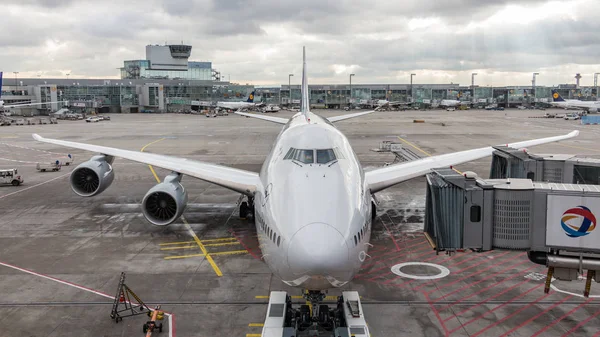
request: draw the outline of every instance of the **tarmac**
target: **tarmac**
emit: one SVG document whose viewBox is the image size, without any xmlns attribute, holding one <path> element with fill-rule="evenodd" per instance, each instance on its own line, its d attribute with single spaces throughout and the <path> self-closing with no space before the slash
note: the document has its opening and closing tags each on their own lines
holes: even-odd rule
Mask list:
<svg viewBox="0 0 600 337">
<path fill-rule="evenodd" d="M 0 128 L 0 168 L 18 168 L 26 183 L 18 187 L 0 185 L 0 337 L 28 336 L 141 336 L 147 315 L 128 317 L 118 324 L 109 317 L 121 272 L 126 272 L 126 283 L 150 308 L 159 304 L 166 312 L 163 332 L 156 336 L 260 336 L 270 291 L 284 290 L 299 296 L 302 290 L 286 287 L 261 261 L 254 225 L 238 217 L 239 194 L 186 176 L 182 181 L 189 194 L 189 204 L 182 220 L 164 228 L 150 225 L 142 216 L 139 204 L 146 193 L 157 181 L 149 166 L 116 158 L 114 183 L 97 197 L 80 198 L 71 191 L 67 177 L 75 166 L 64 166 L 59 172 L 37 172 L 34 165 L 70 153 L 78 165 L 95 154 L 34 142 L 32 132 L 47 137 L 177 156 L 258 171 L 282 126 L 235 115 L 207 118 L 199 115 L 135 114 L 110 116 L 112 120 L 93 123 L 82 121 L 61 121 L 56 125 L 6 126 Z M 584 281 L 554 282 L 549 294 L 543 292 L 546 268 L 529 262 L 524 251 L 497 250 L 479 253 L 469 251 L 437 255 L 422 234 L 426 182 L 422 176 L 376 194 L 380 202 L 377 220 L 373 223 L 372 248 L 357 278 L 342 289 L 329 291 L 329 295 L 338 295 L 344 290 L 359 291 L 372 336 L 600 336 L 600 287 L 593 283 L 590 299 L 583 298 Z M 598 156 L 599 126 L 582 126 L 578 121 L 532 118 L 545 112 L 512 110 L 500 111 L 384 111 L 335 124 L 345 133 L 366 170 L 394 161 L 393 155 L 371 151 L 383 140 L 402 142 L 424 156 L 555 135 L 581 130 L 579 138 L 529 149 L 536 154 L 560 153 Z M 431 263 L 448 268 L 449 275 L 436 279 L 415 280 L 393 274 L 390 267 L 403 262 Z M 473 171 L 487 179 L 491 160 L 487 158 L 456 166 L 460 171 Z M 402 267 L 404 273 L 431 276 L 440 273 L 437 266 Z M 322 110 L 324 116 L 339 115 L 345 111 Z M 154 167 L 159 180 L 170 172 Z M 281 111 L 276 116 L 291 116 L 291 112 Z"/>
</svg>

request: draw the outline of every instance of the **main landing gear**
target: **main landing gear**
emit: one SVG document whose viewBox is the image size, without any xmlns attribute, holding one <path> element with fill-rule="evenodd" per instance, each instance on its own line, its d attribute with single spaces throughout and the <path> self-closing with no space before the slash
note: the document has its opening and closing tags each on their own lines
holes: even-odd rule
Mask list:
<svg viewBox="0 0 600 337">
<path fill-rule="evenodd" d="M 252 220 L 254 219 L 254 201 L 252 197 L 248 197 L 246 201 L 241 202 L 239 211 L 239 215 L 241 219 L 245 219 Z"/>
<path fill-rule="evenodd" d="M 285 292 L 274 292 L 270 293 L 269 303 L 262 336 L 295 336 L 299 337 L 306 336 L 346 337 L 350 336 L 363 337 L 370 336 L 363 313 L 358 292 L 352 291 L 344 292 L 335 300 L 329 304 L 324 303 L 327 298 L 323 292 L 317 291 L 306 291 L 303 296 L 305 300 L 311 304 L 301 304 L 298 309 L 293 308 L 291 297 Z"/>
</svg>

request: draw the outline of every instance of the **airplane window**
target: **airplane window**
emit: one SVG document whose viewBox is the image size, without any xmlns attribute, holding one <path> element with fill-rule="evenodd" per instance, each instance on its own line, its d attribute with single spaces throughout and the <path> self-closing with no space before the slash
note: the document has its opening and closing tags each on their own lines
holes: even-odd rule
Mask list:
<svg viewBox="0 0 600 337">
<path fill-rule="evenodd" d="M 330 162 L 336 159 L 335 153 L 334 153 L 333 149 L 325 149 L 323 150 L 316 150 L 317 154 L 317 163 L 320 164 L 325 164 Z"/>
<path fill-rule="evenodd" d="M 273 240 L 272 238 L 274 245 L 276 243 L 276 239 L 277 235 L 276 233 L 273 237 Z"/>
<path fill-rule="evenodd" d="M 361 239 L 361 234 L 359 231 L 358 236 L 358 240 L 360 243 Z"/>
<path fill-rule="evenodd" d="M 305 164 L 312 164 L 314 161 L 314 152 L 311 148 L 311 150 L 305 149 L 307 150 L 297 150 L 295 151 L 293 159 Z"/>
<path fill-rule="evenodd" d="M 364 229 L 361 229 L 361 236 L 364 237 Z"/>
<path fill-rule="evenodd" d="M 354 239 L 355 245 L 359 244 L 358 243 L 358 241 L 356 236 L 355 234 Z"/>
<path fill-rule="evenodd" d="M 281 238 L 282 237 L 278 236 L 277 241 L 277 246 L 279 247 L 280 246 Z"/>
<path fill-rule="evenodd" d="M 287 153 L 284 158 L 284 160 L 291 159 L 293 156 L 295 150 L 294 148 L 290 148 L 290 149 Z"/>
<path fill-rule="evenodd" d="M 345 159 L 345 157 L 340 149 L 336 147 L 336 148 L 333 149 L 334 153 L 335 153 L 335 157 L 338 159 Z"/>
</svg>

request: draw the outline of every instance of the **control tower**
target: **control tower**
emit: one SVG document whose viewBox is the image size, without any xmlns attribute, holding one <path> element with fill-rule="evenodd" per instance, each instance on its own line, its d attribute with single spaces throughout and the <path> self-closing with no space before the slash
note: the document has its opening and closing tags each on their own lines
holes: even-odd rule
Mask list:
<svg viewBox="0 0 600 337">
<path fill-rule="evenodd" d="M 188 60 L 191 55 L 192 45 L 146 45 L 146 58 L 149 62 L 149 69 L 154 70 L 176 70 L 185 71 L 188 67 Z"/>
</svg>

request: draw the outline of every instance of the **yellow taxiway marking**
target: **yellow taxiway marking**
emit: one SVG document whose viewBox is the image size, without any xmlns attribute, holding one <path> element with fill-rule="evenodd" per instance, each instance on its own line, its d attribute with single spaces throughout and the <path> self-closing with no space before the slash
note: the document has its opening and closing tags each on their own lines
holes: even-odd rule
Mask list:
<svg viewBox="0 0 600 337">
<path fill-rule="evenodd" d="M 212 267 L 218 277 L 224 276 L 223 275 L 221 271 L 212 258 L 204 246 L 185 218 L 182 216 L 181 218 L 183 221 L 188 231 L 192 236 L 194 240 L 205 256 L 206 259 Z"/>
<path fill-rule="evenodd" d="M 265 325 L 262 323 L 249 323 L 248 326 L 251 327 L 262 327 Z"/>
<path fill-rule="evenodd" d="M 245 254 L 249 253 L 245 250 L 239 250 L 235 251 L 228 251 L 222 252 L 210 253 L 209 256 L 230 255 L 241 254 Z M 164 257 L 165 260 L 180 259 L 194 257 L 206 256 L 205 255 L 204 253 L 198 253 L 200 254 L 181 255 Z M 215 264 L 216 269 L 220 272 L 220 270 L 216 266 Z M 222 272 L 221 275 L 217 274 L 218 276 L 222 276 Z"/>
<path fill-rule="evenodd" d="M 417 150 L 430 157 L 432 156 L 431 154 L 420 148 L 414 144 L 398 136 L 397 137 L 398 139 L 416 149 Z M 458 173 L 462 175 L 463 173 L 455 168 L 453 166 L 452 168 L 453 170 Z"/>
<path fill-rule="evenodd" d="M 183 242 L 174 242 L 164 243 L 160 243 L 159 246 L 173 245 L 177 245 L 186 244 L 195 243 L 195 241 L 187 241 Z"/>
<path fill-rule="evenodd" d="M 432 156 L 431 154 L 425 151 L 414 144 L 398 136 L 397 138 L 403 142 L 411 146 L 417 150 L 423 153 L 428 156 Z"/>
<path fill-rule="evenodd" d="M 561 146 L 568 147 L 578 149 L 588 150 L 589 151 L 600 152 L 600 150 L 591 148 L 576 146 L 572 145 L 568 145 L 560 143 L 557 144 Z"/>
<path fill-rule="evenodd" d="M 237 239 L 235 238 L 219 238 L 215 239 L 206 239 L 202 240 L 204 243 L 209 242 L 216 242 L 233 241 L 237 241 Z M 195 243 L 195 241 L 185 241 L 181 242 L 174 242 L 162 243 L 158 244 L 161 246 L 172 245 L 179 245 L 186 244 Z"/>
<path fill-rule="evenodd" d="M 193 237 L 194 241 L 198 246 L 201 250 L 203 254 L 202 254 L 212 267 L 218 277 L 223 275 L 221 271 L 212 258 L 189 224 L 186 219 L 182 216 L 181 218 L 191 236 Z M 140 151 L 143 152 L 149 146 L 167 138 L 162 138 L 157 140 L 149 143 L 144 146 Z M 157 182 L 159 183 L 161 182 L 152 166 L 153 165 L 148 165 Z M 166 261 L 175 258 L 184 258 L 182 257 L 165 257 Z"/>
<path fill-rule="evenodd" d="M 183 249 L 198 248 L 198 246 L 194 245 L 189 245 L 187 246 L 182 246 L 172 247 L 162 248 L 159 250 L 163 251 L 172 250 Z"/>
<path fill-rule="evenodd" d="M 235 245 L 240 243 L 237 241 L 234 242 L 226 242 L 210 244 L 205 244 L 205 247 L 216 247 L 230 245 Z"/>
<path fill-rule="evenodd" d="M 260 337 L 263 335 L 259 334 L 246 334 L 246 337 Z"/>
<path fill-rule="evenodd" d="M 163 138 L 156 140 L 145 145 L 140 151 L 143 152 L 149 146 L 153 144 L 157 143 L 166 139 L 167 138 Z M 161 182 L 155 171 L 152 166 L 153 165 L 148 165 L 148 166 L 156 180 L 159 184 Z"/>
</svg>

